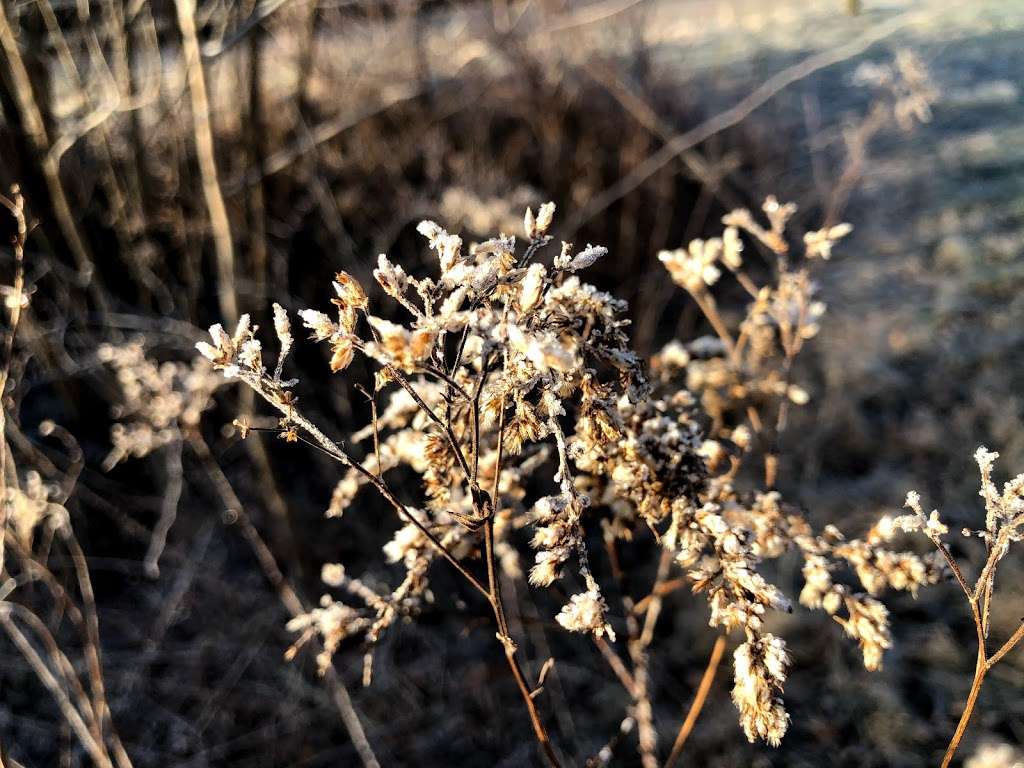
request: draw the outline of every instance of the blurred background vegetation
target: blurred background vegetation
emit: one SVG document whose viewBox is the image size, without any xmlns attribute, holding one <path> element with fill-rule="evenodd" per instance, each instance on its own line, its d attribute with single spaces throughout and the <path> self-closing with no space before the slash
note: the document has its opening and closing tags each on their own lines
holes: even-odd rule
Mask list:
<svg viewBox="0 0 1024 768">
<path fill-rule="evenodd" d="M 449 0 L 4 0 L 0 24 L 0 184 L 20 184 L 34 222 L 24 260 L 32 307 L 22 321 L 4 402 L 11 450 L 59 473 L 68 465 L 67 449 L 39 428 L 55 420 L 79 441 L 85 466 L 68 508 L 93 575 L 112 718 L 136 766 L 316 766 L 357 764 L 357 753 L 305 654 L 285 663 L 287 612 L 236 520 L 189 465 L 157 579 L 142 564 L 176 465 L 166 450 L 104 472 L 120 391 L 96 349 L 140 338 L 155 360 L 189 360 L 205 325 L 246 312 L 268 326 L 270 303 L 320 307 L 339 268 L 366 284 L 378 252 L 413 270 L 425 264 L 415 225 L 426 216 L 469 238 L 519 230 L 526 205 L 557 202 L 556 237 L 610 247 L 590 278 L 631 303 L 634 343 L 646 355 L 677 335 L 701 334 L 699 315 L 656 263 L 656 252 L 717 231 L 720 215 L 733 207 L 757 208 L 768 193 L 798 203 L 797 228 L 849 220 L 856 229 L 820 276 L 829 314 L 799 373 L 813 396 L 784 437 L 780 489 L 816 521 L 858 533 L 915 487 L 955 525 L 978 515 L 973 449 L 984 442 L 1013 470 L 1024 468 L 1024 291 L 1024 10 L 1017 1 L 866 0 L 862 3 L 731 0 Z M 942 587 L 892 604 L 895 645 L 881 673 L 868 674 L 825 617 L 789 616 L 794 669 L 786 689 L 794 726 L 779 750 L 745 743 L 722 677 L 683 757 L 698 766 L 931 765 L 942 752 L 970 681 L 973 627 L 965 608 Z M 485 632 L 474 632 L 454 580 L 438 573 L 436 610 L 397 630 L 378 650 L 373 687 L 361 687 L 359 651 L 338 656 L 339 671 L 383 765 L 526 765 L 532 760 L 527 723 L 502 711 L 509 684 Z M 240 442 L 229 422 L 252 404 L 228 388 L 204 422 L 207 442 L 288 580 L 307 601 L 318 598 L 320 564 L 341 561 L 358 573 L 395 526 L 372 506 L 339 522 L 322 520 L 338 470 L 319 455 L 271 440 Z M 623 697 L 593 647 L 553 634 L 550 606 L 521 593 L 519 608 L 538 656 L 559 658 L 545 704 L 561 742 L 580 763 L 614 735 Z M 6 641 L 0 643 L 0 753 L 27 766 L 80 765 L 76 741 L 32 672 Z M 710 647 L 704 606 L 682 595 L 662 625 L 664 653 L 651 663 L 660 721 L 670 730 L 692 696 Z M 875 118 L 887 95 L 863 76 L 909 52 L 925 65 L 932 88 L 931 122 L 908 129 Z M 966 754 L 987 740 L 1016 743 L 1024 739 L 1021 660 L 1011 658 L 992 675 L 968 735 Z M 330 378 L 319 349 L 299 345 L 303 404 L 341 434 L 367 422 L 369 408 L 346 379 Z M 1018 578 L 1007 578 L 996 634 L 1016 625 L 1024 605 Z M 56 612 L 48 618 L 57 638 L 77 643 Z M 0 258 L 0 283 L 14 281 L 8 250 Z M 722 295 L 722 306 L 739 316 L 741 296 Z M 782 574 L 778 583 L 794 595 L 799 573 Z M 71 570 L 54 555 L 54 574 Z"/>
</svg>

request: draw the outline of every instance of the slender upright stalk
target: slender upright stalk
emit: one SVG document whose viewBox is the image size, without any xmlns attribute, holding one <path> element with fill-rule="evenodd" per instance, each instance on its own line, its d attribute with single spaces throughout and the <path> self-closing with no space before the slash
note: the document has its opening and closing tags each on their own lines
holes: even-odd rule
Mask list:
<svg viewBox="0 0 1024 768">
<path fill-rule="evenodd" d="M 955 732 L 945 753 L 941 766 L 947 768 L 953 759 L 970 720 L 982 686 L 988 668 L 985 657 L 984 643 L 979 643 L 975 672 L 970 691 L 962 714 Z"/>
<path fill-rule="evenodd" d="M 182 49 L 189 87 L 197 157 L 204 197 L 206 201 L 214 242 L 218 281 L 218 295 L 222 317 L 235 320 L 238 316 L 234 271 L 234 256 L 229 221 L 217 174 L 214 145 L 210 116 L 210 105 L 195 24 L 195 0 L 175 0 L 178 24 L 182 39 Z"/>
</svg>

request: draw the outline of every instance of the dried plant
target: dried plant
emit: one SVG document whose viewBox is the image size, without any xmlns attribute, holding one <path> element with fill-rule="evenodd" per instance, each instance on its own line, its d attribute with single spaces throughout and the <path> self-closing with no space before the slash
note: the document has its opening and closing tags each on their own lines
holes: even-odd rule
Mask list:
<svg viewBox="0 0 1024 768">
<path fill-rule="evenodd" d="M 66 450 L 68 466 L 62 471 L 41 454 L 31 450 L 13 451 L 7 435 L 20 434 L 13 395 L 8 395 L 16 337 L 23 312 L 29 307 L 31 290 L 26 287 L 24 260 L 26 238 L 31 228 L 25 214 L 25 200 L 17 186 L 9 197 L 0 195 L 0 203 L 14 218 L 13 246 L 15 270 L 13 284 L 5 289 L 8 320 L 0 378 L 0 627 L 56 704 L 64 721 L 93 763 L 104 768 L 131 768 L 131 762 L 113 725 L 101 663 L 98 611 L 86 557 L 73 531 L 68 506 L 84 463 L 82 452 L 73 436 L 48 419 L 39 425 L 40 436 L 57 439 Z M 70 587 L 48 567 L 51 556 L 60 549 L 70 560 L 74 586 Z M 69 622 L 81 643 L 81 658 L 76 666 L 72 647 L 58 640 L 63 625 Z"/>
<path fill-rule="evenodd" d="M 281 378 L 294 335 L 285 309 L 274 305 L 275 331 L 280 347 L 272 369 L 265 360 L 263 343 L 246 315 L 231 335 L 217 324 L 197 349 L 228 377 L 244 382 L 280 412 L 280 436 L 313 445 L 346 467 L 326 513 L 342 517 L 366 485 L 392 505 L 404 524 L 383 550 L 387 561 L 403 565 L 406 577 L 389 593 L 348 575 L 341 564 L 325 567 L 324 581 L 355 599 L 348 603 L 326 596 L 319 608 L 290 622 L 302 642 L 318 634 L 323 640 L 322 667 L 346 637 L 362 636 L 368 647 L 365 677 L 369 682 L 373 646 L 388 628 L 431 602 L 430 567 L 444 558 L 491 606 L 496 632 L 544 753 L 552 764 L 560 762 L 535 704 L 541 686 L 528 681 L 503 605 L 498 576 L 523 580 L 518 531 L 527 530 L 534 557 L 527 581 L 539 589 L 574 575 L 581 585 L 554 618 L 564 629 L 592 637 L 633 699 L 627 719 L 636 722 L 643 764 L 656 765 L 657 736 L 652 719 L 646 660 L 664 595 L 685 582 L 708 599 L 711 626 L 724 633 L 742 629 L 744 639 L 734 652 L 736 679 L 733 695 L 746 736 L 778 745 L 789 724 L 780 695 L 790 661 L 784 640 L 764 629 L 767 611 L 791 610 L 789 600 L 764 576 L 764 563 L 793 550 L 805 560 L 801 605 L 827 610 L 862 648 L 866 668 L 877 669 L 890 642 L 887 611 L 877 597 L 887 588 L 912 592 L 940 578 L 939 559 L 889 550 L 876 540 L 847 539 L 831 525 L 819 534 L 772 488 L 777 470 L 774 444 L 790 403 L 806 403 L 808 394 L 791 381 L 793 360 L 816 331 L 824 306 L 816 300 L 808 262 L 824 259 L 850 228 L 843 224 L 804 236 L 805 257 L 792 264 L 785 228 L 796 207 L 767 200 L 765 227 L 743 209 L 726 215 L 724 236 L 660 255 L 672 276 L 698 303 L 718 337 L 671 344 L 654 359 L 652 381 L 628 341 L 625 303 L 582 282 L 577 274 L 608 253 L 603 247 L 562 245 L 545 265 L 554 205 L 525 214 L 526 247 L 508 235 L 469 245 L 431 221 L 418 226 L 440 263 L 437 277 L 414 277 L 381 254 L 373 277 L 409 317 L 403 324 L 372 314 L 365 290 L 348 273 L 337 274 L 333 315 L 310 308 L 297 313 L 314 339 L 329 346 L 331 370 L 341 373 L 359 353 L 376 366 L 371 423 L 344 444 L 330 438 L 299 410 L 295 379 Z M 651 592 L 641 601 L 623 597 L 624 622 L 618 622 L 595 575 L 587 533 L 600 529 L 615 574 L 618 548 L 649 530 L 660 543 L 663 554 Z M 752 297 L 747 314 L 734 336 L 716 309 L 711 288 L 728 271 Z M 774 260 L 773 283 L 758 287 L 743 269 L 744 236 L 764 247 Z M 744 488 L 738 474 L 745 458 L 763 447 L 766 488 Z M 394 488 L 391 479 L 399 466 L 419 477 L 419 488 Z M 531 488 L 550 471 L 552 489 L 537 499 Z M 623 632 L 631 670 L 611 646 Z M 858 578 L 863 592 L 848 586 L 836 576 L 845 570 Z M 675 584 L 668 579 L 674 561 L 686 578 Z M 677 737 L 671 763 L 683 745 Z M 474 573 L 481 558 L 485 576 Z"/>
<path fill-rule="evenodd" d="M 974 456 L 980 471 L 981 481 L 979 493 L 985 504 L 985 525 L 980 529 L 962 528 L 962 536 L 979 538 L 985 543 L 986 558 L 974 583 L 969 583 L 945 541 L 949 529 L 941 522 L 937 509 L 926 516 L 918 492 L 908 492 L 906 504 L 913 514 L 894 517 L 884 516 L 875 528 L 873 538 L 886 541 L 897 532 L 919 532 L 928 537 L 948 564 L 970 607 L 977 635 L 977 653 L 973 681 L 960 720 L 943 759 L 943 768 L 951 763 L 970 720 L 986 675 L 1024 638 L 1024 622 L 995 652 L 989 653 L 987 643 L 991 625 L 992 600 L 998 565 L 1008 553 L 1011 544 L 1024 539 L 1024 474 L 1020 474 L 1005 483 L 1000 492 L 992 478 L 992 471 L 999 454 L 979 446 Z"/>
</svg>

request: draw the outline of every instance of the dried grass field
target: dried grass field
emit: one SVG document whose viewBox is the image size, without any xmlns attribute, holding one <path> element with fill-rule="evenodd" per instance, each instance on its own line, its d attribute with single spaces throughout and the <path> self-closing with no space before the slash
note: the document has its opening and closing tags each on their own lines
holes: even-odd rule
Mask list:
<svg viewBox="0 0 1024 768">
<path fill-rule="evenodd" d="M 1024 513 L 1024 7 L 1015 1 L 868 0 L 758 3 L 751 0 L 3 0 L 0 16 L 0 400 L 0 767 L 631 766 L 1024 766 L 1022 547 Z"/>
</svg>

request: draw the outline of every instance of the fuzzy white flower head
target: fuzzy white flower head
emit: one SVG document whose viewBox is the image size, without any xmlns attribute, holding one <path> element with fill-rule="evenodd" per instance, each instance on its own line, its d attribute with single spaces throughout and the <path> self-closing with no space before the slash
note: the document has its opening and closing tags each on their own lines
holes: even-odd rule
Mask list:
<svg viewBox="0 0 1024 768">
<path fill-rule="evenodd" d="M 722 273 L 714 264 L 721 250 L 721 241 L 717 241 L 717 246 L 705 241 L 698 239 L 691 241 L 687 249 L 663 250 L 658 254 L 658 258 L 665 266 L 676 283 L 690 292 L 701 292 L 718 281 Z"/>
<path fill-rule="evenodd" d="M 393 563 L 404 562 L 409 563 L 419 556 L 419 551 L 428 542 L 417 526 L 410 523 L 397 530 L 391 541 L 384 545 L 383 550 L 388 562 Z"/>
<path fill-rule="evenodd" d="M 838 241 L 850 233 L 854 227 L 847 223 L 840 224 L 804 234 L 805 251 L 807 258 L 820 258 L 824 260 L 830 259 L 833 247 Z"/>
<path fill-rule="evenodd" d="M 569 603 L 564 606 L 556 617 L 557 622 L 570 632 L 591 633 L 599 637 L 607 634 L 610 640 L 614 642 L 616 634 L 604 618 L 607 607 L 601 594 L 595 587 L 585 592 L 572 595 Z"/>
<path fill-rule="evenodd" d="M 980 469 L 983 473 L 990 472 L 994 464 L 995 460 L 999 457 L 999 453 L 990 451 L 984 446 L 980 446 L 975 452 L 974 457 Z"/>
<path fill-rule="evenodd" d="M 759 738 L 777 747 L 788 728 L 789 718 L 778 695 L 782 690 L 789 664 L 789 660 L 784 641 L 776 636 L 768 634 L 741 644 L 734 653 L 735 684 L 731 696 L 740 714 L 740 721 L 748 740 L 752 742 Z"/>
<path fill-rule="evenodd" d="M 1018 749 L 1006 743 L 984 743 L 964 762 L 964 768 L 1024 768 L 1024 754 Z"/>
</svg>

